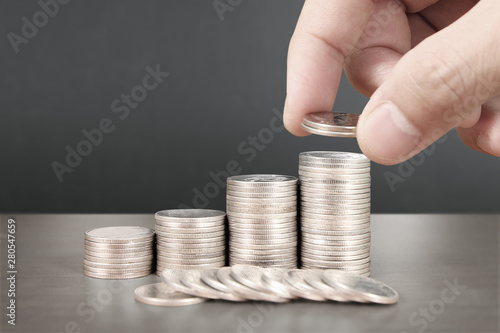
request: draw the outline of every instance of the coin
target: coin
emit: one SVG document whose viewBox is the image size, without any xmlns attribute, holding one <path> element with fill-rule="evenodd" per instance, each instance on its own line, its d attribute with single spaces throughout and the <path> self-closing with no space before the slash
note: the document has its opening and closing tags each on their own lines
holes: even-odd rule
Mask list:
<svg viewBox="0 0 500 333">
<path fill-rule="evenodd" d="M 207 209 L 173 209 L 169 210 L 158 211 L 155 215 L 155 220 L 160 220 L 186 222 L 218 221 L 225 218 L 225 214 L 223 211 Z"/>
<path fill-rule="evenodd" d="M 347 152 L 329 151 L 310 151 L 308 152 L 303 152 L 299 154 L 299 162 L 310 161 L 314 162 L 327 163 L 336 163 L 340 164 L 345 163 L 353 164 L 354 163 L 369 164 L 370 160 L 363 154 Z"/>
<path fill-rule="evenodd" d="M 294 269 L 287 271 L 284 277 L 284 282 L 290 286 L 290 293 L 299 297 L 311 300 L 318 301 L 324 301 L 328 299 L 322 295 L 322 292 L 312 286 L 304 281 L 304 277 L 307 271 L 304 270 Z"/>
<path fill-rule="evenodd" d="M 132 242 L 132 243 L 150 240 L 154 237 L 154 231 L 148 228 L 132 226 L 113 226 L 87 230 L 85 233 L 85 239 L 89 241 L 97 242 L 102 243 L 127 243 Z"/>
<path fill-rule="evenodd" d="M 224 231 L 224 226 L 222 223 L 220 226 L 212 227 L 186 227 L 184 228 L 168 227 L 160 225 L 156 225 L 155 229 L 157 233 L 164 234 L 193 234 L 210 233 Z"/>
<path fill-rule="evenodd" d="M 211 287 L 226 293 L 232 293 L 232 289 L 225 285 L 224 283 L 220 282 L 217 276 L 219 269 L 217 268 L 206 268 L 208 269 L 203 269 L 201 274 L 201 278 L 206 284 L 211 286 Z"/>
<path fill-rule="evenodd" d="M 335 288 L 336 287 L 325 283 L 322 279 L 323 271 L 319 270 L 308 270 L 304 276 L 304 281 L 321 292 L 323 297 L 332 300 L 342 302 L 350 301 L 349 295 L 345 291 L 341 289 Z"/>
<path fill-rule="evenodd" d="M 263 198 L 267 199 L 274 198 L 281 198 L 296 197 L 297 195 L 297 190 L 295 187 L 293 190 L 282 192 L 244 192 L 232 190 L 228 188 L 226 192 L 227 196 L 237 197 L 252 198 Z"/>
<path fill-rule="evenodd" d="M 277 186 L 278 187 L 291 186 L 296 184 L 298 180 L 296 177 L 283 175 L 265 174 L 254 174 L 250 175 L 240 175 L 232 176 L 227 178 L 227 185 L 246 185 L 254 187 L 273 187 Z"/>
<path fill-rule="evenodd" d="M 89 271 L 84 269 L 83 271 L 86 276 L 95 278 L 104 279 L 111 279 L 115 280 L 124 279 L 130 279 L 142 277 L 152 274 L 152 270 L 145 271 L 134 273 L 121 274 L 109 273 L 98 273 L 94 271 Z"/>
<path fill-rule="evenodd" d="M 234 279 L 231 273 L 231 267 L 224 267 L 218 270 L 218 280 L 230 287 L 233 291 L 239 294 L 248 299 L 255 300 L 266 301 L 278 303 L 283 303 L 289 300 L 275 295 L 250 288 L 240 283 Z"/>
<path fill-rule="evenodd" d="M 347 293 L 351 293 L 355 295 L 356 300 L 360 301 L 361 300 L 384 304 L 393 304 L 398 302 L 399 298 L 397 291 L 382 282 L 366 277 L 346 272 L 331 270 L 326 270 L 322 276 L 322 280 L 328 285 L 333 286 L 337 289 Z"/>
<path fill-rule="evenodd" d="M 142 269 L 146 270 L 151 269 L 151 264 L 149 261 L 136 263 L 102 263 L 89 261 L 84 259 L 84 263 L 83 261 L 85 267 L 93 268 L 114 269 Z"/>
<path fill-rule="evenodd" d="M 244 285 L 250 288 L 263 291 L 261 278 L 262 274 L 262 269 L 257 266 L 244 265 L 240 264 L 237 264 L 231 267 L 231 275 L 235 280 Z"/>
<path fill-rule="evenodd" d="M 267 268 L 262 270 L 261 279 L 262 287 L 275 294 L 281 297 L 290 299 L 298 297 L 297 296 L 291 294 L 289 285 L 285 283 L 284 279 L 286 274 L 287 274 L 287 270 L 282 268 Z"/>
<path fill-rule="evenodd" d="M 208 298 L 213 299 L 222 299 L 230 301 L 244 301 L 244 298 L 234 293 L 230 292 L 229 293 L 223 292 L 208 285 L 201 279 L 202 270 L 191 270 L 187 271 L 184 271 L 181 277 L 181 282 L 186 286 L 196 292 L 196 296 Z"/>
<path fill-rule="evenodd" d="M 229 203 L 234 203 L 247 204 L 251 203 L 256 204 L 262 204 L 283 203 L 294 203 L 294 205 L 297 201 L 297 195 L 282 197 L 270 198 L 266 198 L 238 196 L 227 195 L 225 200 Z"/>
<path fill-rule="evenodd" d="M 155 283 L 141 286 L 135 289 L 134 295 L 136 300 L 143 303 L 151 305 L 162 306 L 183 306 L 195 304 L 204 302 L 206 299 L 189 295 L 179 292 L 163 283 Z"/>
</svg>

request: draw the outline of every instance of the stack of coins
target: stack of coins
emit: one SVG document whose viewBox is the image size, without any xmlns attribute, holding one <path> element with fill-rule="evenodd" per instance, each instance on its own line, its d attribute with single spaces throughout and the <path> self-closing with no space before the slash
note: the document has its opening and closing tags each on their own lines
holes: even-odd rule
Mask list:
<svg viewBox="0 0 500 333">
<path fill-rule="evenodd" d="M 131 226 L 117 226 L 115 227 L 105 227 L 86 231 L 84 238 L 84 244 L 85 250 L 83 270 L 85 275 L 96 278 L 109 279 L 124 279 L 141 277 L 151 274 L 154 270 L 154 231 L 148 228 Z"/>
<path fill-rule="evenodd" d="M 370 271 L 370 160 L 362 154 L 337 152 L 304 152 L 299 155 L 299 166 L 301 201 L 301 229 L 302 233 L 301 260 L 303 268 L 327 268 L 338 269 L 369 276 Z"/>
<path fill-rule="evenodd" d="M 163 269 L 189 269 L 212 268 L 220 267 L 225 265 L 226 258 L 225 253 L 225 219 L 226 215 L 223 211 L 203 209 L 176 209 L 160 211 L 155 214 L 156 223 L 157 245 L 157 274 L 160 275 Z"/>
<path fill-rule="evenodd" d="M 273 267 L 292 268 L 297 266 L 297 178 L 292 176 L 272 175 L 257 175 L 232 176 L 227 179 L 227 212 L 229 224 L 229 259 L 230 265 L 239 264 L 245 264 L 263 267 Z"/>
</svg>

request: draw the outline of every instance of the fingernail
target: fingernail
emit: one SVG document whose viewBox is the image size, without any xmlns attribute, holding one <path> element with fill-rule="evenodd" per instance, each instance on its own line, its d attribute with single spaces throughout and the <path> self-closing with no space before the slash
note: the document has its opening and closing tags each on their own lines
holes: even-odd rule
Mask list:
<svg viewBox="0 0 500 333">
<path fill-rule="evenodd" d="M 479 148 L 492 155 L 499 156 L 500 154 L 500 143 L 497 144 L 495 140 L 491 140 L 491 138 L 488 134 L 484 133 L 482 133 L 477 137 L 476 142 Z"/>
<path fill-rule="evenodd" d="M 410 123 L 396 105 L 390 102 L 385 102 L 366 115 L 361 128 L 363 143 L 370 151 L 374 156 L 381 160 L 395 163 L 403 161 L 411 157 L 421 140 L 420 132 Z"/>
</svg>

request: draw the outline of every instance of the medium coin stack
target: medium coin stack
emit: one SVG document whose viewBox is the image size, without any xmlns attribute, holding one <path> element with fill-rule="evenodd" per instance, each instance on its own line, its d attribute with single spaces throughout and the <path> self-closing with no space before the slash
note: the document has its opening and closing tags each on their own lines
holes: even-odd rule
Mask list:
<svg viewBox="0 0 500 333">
<path fill-rule="evenodd" d="M 213 268 L 224 266 L 226 258 L 225 253 L 225 219 L 226 215 L 223 211 L 204 209 L 174 209 L 170 210 L 159 211 L 155 215 L 156 222 L 157 246 L 157 274 L 160 275 L 163 269 L 190 269 Z"/>
<path fill-rule="evenodd" d="M 148 228 L 132 226 L 117 226 L 93 229 L 86 231 L 84 238 L 84 257 L 83 270 L 85 275 L 96 278 L 109 279 L 124 279 L 141 277 L 151 274 L 154 270 L 154 238 L 155 234 L 153 230 Z"/>
<path fill-rule="evenodd" d="M 257 174 L 249 175 L 232 176 L 227 179 L 227 212 L 229 224 L 229 259 L 230 265 L 239 264 L 245 264 L 263 267 L 273 267 L 292 268 L 297 267 L 297 178 L 290 176 Z"/>
<path fill-rule="evenodd" d="M 299 168 L 301 199 L 301 260 L 303 268 L 338 269 L 368 276 L 370 271 L 370 160 L 362 154 L 338 152 L 304 152 L 299 155 Z"/>
</svg>

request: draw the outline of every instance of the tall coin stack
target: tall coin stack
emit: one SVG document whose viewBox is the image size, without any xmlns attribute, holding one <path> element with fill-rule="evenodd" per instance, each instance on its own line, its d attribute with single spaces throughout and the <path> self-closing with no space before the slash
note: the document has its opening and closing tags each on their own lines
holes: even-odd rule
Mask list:
<svg viewBox="0 0 500 333">
<path fill-rule="evenodd" d="M 148 228 L 131 226 L 116 226 L 93 229 L 86 231 L 84 238 L 84 263 L 83 267 L 85 275 L 96 278 L 109 279 L 124 279 L 141 277 L 151 274 L 154 269 L 154 231 Z"/>
<path fill-rule="evenodd" d="M 225 219 L 226 215 L 223 211 L 204 209 L 174 209 L 170 210 L 159 211 L 155 215 L 156 222 L 157 246 L 157 273 L 159 276 L 164 269 L 192 269 L 215 268 L 224 266 L 226 258 L 225 253 Z"/>
<path fill-rule="evenodd" d="M 297 267 L 297 178 L 290 176 L 257 174 L 249 175 L 232 176 L 227 179 L 227 212 L 229 224 L 229 259 L 230 265 L 245 264 L 263 267 L 273 267 L 292 268 Z"/>
<path fill-rule="evenodd" d="M 301 229 L 302 233 L 301 260 L 303 268 L 338 269 L 368 276 L 370 271 L 370 160 L 362 154 L 338 152 L 304 152 L 299 155 L 299 168 L 301 199 Z"/>
</svg>

